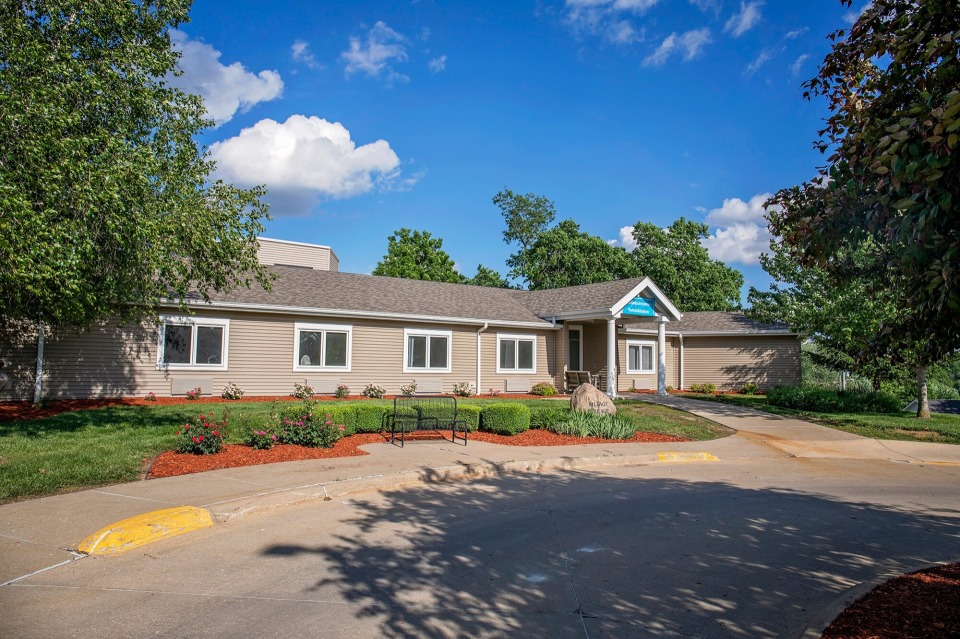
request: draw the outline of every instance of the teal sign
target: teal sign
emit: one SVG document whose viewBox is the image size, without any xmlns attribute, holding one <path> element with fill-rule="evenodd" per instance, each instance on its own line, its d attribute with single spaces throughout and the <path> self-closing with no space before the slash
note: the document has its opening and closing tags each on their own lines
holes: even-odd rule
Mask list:
<svg viewBox="0 0 960 639">
<path fill-rule="evenodd" d="M 626 304 L 622 311 L 624 315 L 644 317 L 652 317 L 656 315 L 655 306 L 655 299 L 651 298 L 644 298 L 638 296 Z"/>
</svg>

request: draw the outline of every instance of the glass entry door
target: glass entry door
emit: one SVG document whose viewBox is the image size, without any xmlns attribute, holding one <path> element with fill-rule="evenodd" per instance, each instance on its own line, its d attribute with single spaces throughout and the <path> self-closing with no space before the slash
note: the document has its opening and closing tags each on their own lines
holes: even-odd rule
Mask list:
<svg viewBox="0 0 960 639">
<path fill-rule="evenodd" d="M 568 370 L 583 370 L 582 351 L 582 327 L 576 326 L 571 326 L 568 330 Z"/>
</svg>

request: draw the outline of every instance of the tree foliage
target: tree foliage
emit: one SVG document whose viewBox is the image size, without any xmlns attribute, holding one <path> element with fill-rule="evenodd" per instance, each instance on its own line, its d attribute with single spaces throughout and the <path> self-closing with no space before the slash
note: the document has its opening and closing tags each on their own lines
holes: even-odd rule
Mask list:
<svg viewBox="0 0 960 639">
<path fill-rule="evenodd" d="M 651 223 L 639 222 L 634 226 L 633 235 L 637 247 L 631 253 L 637 271 L 640 275 L 650 277 L 682 312 L 693 311 L 727 311 L 740 309 L 740 290 L 744 282 L 743 274 L 718 260 L 712 260 L 700 241 L 708 236 L 708 226 L 682 217 L 665 229 Z"/>
<path fill-rule="evenodd" d="M 512 288 L 507 279 L 503 277 L 500 273 L 492 269 L 486 267 L 481 264 L 478 264 L 476 273 L 474 277 L 467 280 L 466 283 L 473 285 L 497 288 Z"/>
<path fill-rule="evenodd" d="M 453 260 L 442 248 L 442 239 L 432 237 L 429 232 L 403 228 L 388 237 L 388 246 L 386 254 L 373 271 L 374 275 L 443 282 L 464 283 L 464 277 L 455 270 Z"/>
<path fill-rule="evenodd" d="M 172 88 L 165 79 L 176 72 L 178 54 L 171 49 L 170 29 L 187 20 L 190 2 L 141 0 L 24 0 L 5 2 L 0 13 L 0 265 L 0 318 L 58 325 L 86 325 L 107 316 L 140 317 L 153 311 L 161 297 L 181 298 L 194 289 L 204 295 L 257 281 L 269 286 L 267 274 L 256 260 L 256 239 L 266 215 L 261 189 L 241 190 L 210 178 L 214 167 L 193 139 L 209 124 L 200 98 Z"/>
<path fill-rule="evenodd" d="M 960 347 L 960 335 L 955 318 L 960 309 L 960 226 L 956 212 L 960 171 L 956 149 L 960 137 L 960 7 L 955 0 L 875 0 L 848 31 L 841 29 L 832 35 L 834 43 L 817 76 L 805 83 L 806 96 L 825 96 L 831 113 L 816 145 L 829 158 L 820 178 L 779 192 L 772 201 L 781 207 L 770 211 L 770 229 L 783 239 L 797 262 L 822 268 L 834 280 L 841 283 L 861 279 L 869 284 L 868 295 L 887 297 L 900 311 L 893 322 L 884 322 L 873 337 L 874 346 L 916 361 L 918 378 L 925 375 L 926 364 L 939 360 Z M 924 412 L 925 385 L 920 382 L 920 413 Z M 852 0 L 839 0 L 848 7 Z"/>
<path fill-rule="evenodd" d="M 561 222 L 554 228 L 541 232 L 528 248 L 518 251 L 516 262 L 523 265 L 524 271 L 519 273 L 527 282 L 530 290 L 540 290 L 594 283 L 637 276 L 636 269 L 627 252 L 622 247 L 612 246 L 601 238 L 581 231 L 577 223 L 569 219 Z"/>
<path fill-rule="evenodd" d="M 506 227 L 503 233 L 504 240 L 508 245 L 514 243 L 519 244 L 519 250 L 508 258 L 507 266 L 511 269 L 508 276 L 526 278 L 533 266 L 526 263 L 529 249 L 539 236 L 549 228 L 555 217 L 555 204 L 548 198 L 531 193 L 523 195 L 516 194 L 507 188 L 493 196 L 493 203 L 500 208 Z"/>
</svg>

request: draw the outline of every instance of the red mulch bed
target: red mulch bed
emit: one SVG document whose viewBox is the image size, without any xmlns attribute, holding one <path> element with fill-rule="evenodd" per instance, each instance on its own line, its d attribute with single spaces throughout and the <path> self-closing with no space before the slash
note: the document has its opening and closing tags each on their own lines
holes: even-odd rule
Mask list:
<svg viewBox="0 0 960 639">
<path fill-rule="evenodd" d="M 268 450 L 257 450 L 245 445 L 227 445 L 220 453 L 213 455 L 182 454 L 172 451 L 161 453 L 151 466 L 148 477 L 168 477 L 212 470 L 279 462 L 356 456 L 369 454 L 358 448 L 362 445 L 388 442 L 388 435 L 375 434 L 357 434 L 342 438 L 331 448 L 311 448 L 289 445 L 277 445 Z M 533 429 L 514 436 L 505 436 L 482 432 L 470 433 L 469 440 L 512 446 L 557 446 L 583 444 L 642 442 L 681 442 L 690 440 L 673 436 L 638 432 L 629 440 L 609 440 L 591 437 L 585 438 L 557 434 L 550 431 Z M 406 435 L 408 440 L 441 439 L 446 437 L 436 432 L 421 432 Z"/>
<path fill-rule="evenodd" d="M 51 400 L 40 406 L 27 401 L 0 402 L 0 422 L 35 419 L 39 419 L 66 412 L 114 406 L 140 406 L 173 405 L 192 403 L 203 403 L 269 402 L 274 401 L 286 402 L 301 401 L 289 395 L 280 396 L 251 396 L 236 400 L 229 400 L 219 397 L 205 396 L 197 400 L 189 400 L 184 397 L 158 397 L 154 402 L 141 397 Z M 479 395 L 475 398 L 525 399 L 545 399 L 540 396 L 525 394 L 504 394 L 499 396 L 487 395 Z M 337 398 L 330 395 L 323 395 L 313 398 L 319 401 L 367 400 L 362 395 L 355 395 L 344 398 Z M 395 396 L 387 395 L 384 399 L 392 400 Z M 568 396 L 556 396 L 561 399 L 568 399 Z"/>
<path fill-rule="evenodd" d="M 922 570 L 897 577 L 879 586 L 842 612 L 828 627 L 822 635 L 822 639 L 952 639 L 960 637 L 960 563 Z"/>
</svg>

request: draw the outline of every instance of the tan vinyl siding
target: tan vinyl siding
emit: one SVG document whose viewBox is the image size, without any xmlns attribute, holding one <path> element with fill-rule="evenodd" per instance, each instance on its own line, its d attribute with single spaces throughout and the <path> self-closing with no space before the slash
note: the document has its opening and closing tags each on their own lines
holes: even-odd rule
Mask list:
<svg viewBox="0 0 960 639">
<path fill-rule="evenodd" d="M 659 358 L 657 340 L 657 335 L 620 334 L 618 341 L 618 368 L 620 372 L 617 381 L 618 391 L 628 391 L 632 386 L 639 390 L 657 390 L 658 379 L 656 370 L 659 364 Z M 627 373 L 627 341 L 633 341 L 652 342 L 654 346 L 654 373 Z M 679 389 L 679 338 L 674 336 L 666 336 L 666 385 Z"/>
<path fill-rule="evenodd" d="M 530 386 L 540 382 L 556 383 L 557 358 L 555 340 L 562 331 L 533 331 L 521 329 L 507 329 L 492 327 L 482 334 L 482 360 L 481 393 L 488 393 L 490 388 L 504 392 L 507 379 L 528 380 Z M 498 352 L 497 347 L 497 333 L 523 335 L 534 335 L 536 339 L 536 372 L 497 373 Z M 466 379 L 475 380 L 475 372 L 472 377 Z"/>
<path fill-rule="evenodd" d="M 338 271 L 338 261 L 329 247 L 274 240 L 265 238 L 259 238 L 258 260 L 264 265 L 276 265 L 299 266 L 328 271 Z"/>
<path fill-rule="evenodd" d="M 719 390 L 737 390 L 745 384 L 752 382 L 765 389 L 778 385 L 800 384 L 800 340 L 795 336 L 731 336 L 703 337 L 685 336 L 684 341 L 684 384 L 687 389 L 693 384 L 714 383 Z"/>
</svg>

